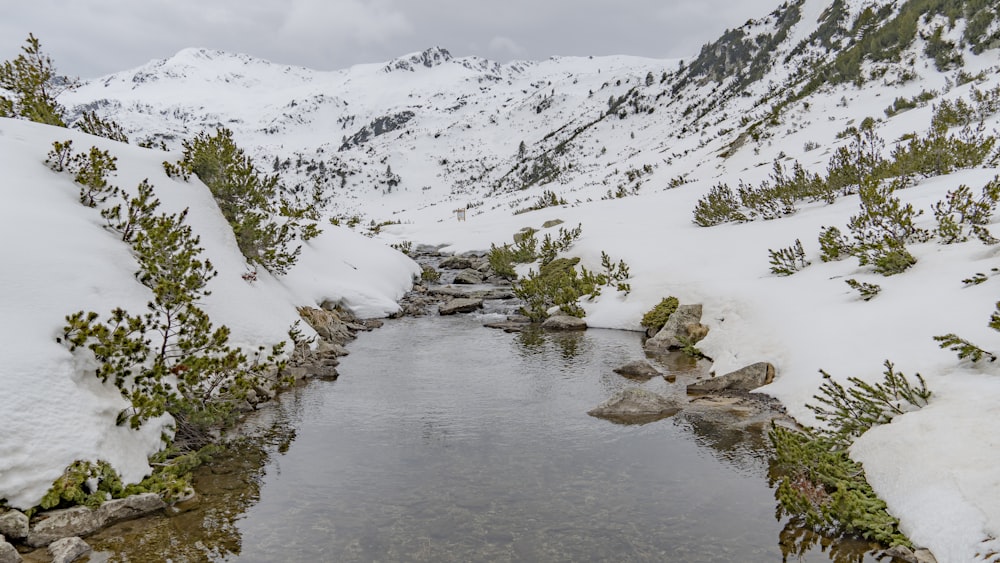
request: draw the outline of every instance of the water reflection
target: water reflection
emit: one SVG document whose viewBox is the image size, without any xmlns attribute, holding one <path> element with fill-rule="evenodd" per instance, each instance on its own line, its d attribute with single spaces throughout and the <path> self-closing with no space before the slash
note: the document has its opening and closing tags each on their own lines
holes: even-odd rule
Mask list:
<svg viewBox="0 0 1000 563">
<path fill-rule="evenodd" d="M 93 544 L 113 561 L 559 561 L 830 561 L 852 563 L 871 560 L 866 543 L 832 542 L 775 519 L 762 428 L 748 423 L 734 429 L 714 419 L 690 413 L 640 426 L 618 426 L 585 414 L 620 388 L 636 384 L 610 371 L 642 354 L 638 335 L 616 331 L 562 333 L 531 331 L 513 335 L 478 328 L 474 318 L 451 319 L 402 319 L 357 340 L 341 365 L 342 378 L 335 382 L 315 382 L 283 396 L 257 442 L 248 441 L 227 460 L 197 474 L 201 502 L 187 512 L 129 523 L 104 531 Z M 685 374 L 699 366 L 687 357 L 656 358 L 659 367 Z M 654 378 L 641 386 L 660 393 L 683 393 L 684 382 Z"/>
</svg>

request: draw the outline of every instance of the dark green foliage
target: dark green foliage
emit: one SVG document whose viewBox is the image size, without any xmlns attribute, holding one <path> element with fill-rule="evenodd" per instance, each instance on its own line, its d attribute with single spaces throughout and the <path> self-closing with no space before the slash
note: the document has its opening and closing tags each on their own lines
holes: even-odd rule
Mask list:
<svg viewBox="0 0 1000 563">
<path fill-rule="evenodd" d="M 575 267 L 579 262 L 580 258 L 557 258 L 546 264 L 541 265 L 538 271 L 531 270 L 528 276 L 517 281 L 513 288 L 515 295 L 525 303 L 522 312 L 534 322 L 540 322 L 547 318 L 549 309 L 556 307 L 564 314 L 581 317 L 585 315 L 578 303 L 580 297 L 593 293 L 595 289 L 593 280 L 580 278 Z"/>
<path fill-rule="evenodd" d="M 992 362 L 998 357 L 994 354 L 986 351 L 967 340 L 961 338 L 953 332 L 945 335 L 933 336 L 934 340 L 938 342 L 940 348 L 944 349 L 946 348 L 957 353 L 959 359 L 968 359 L 975 363 L 980 361 L 985 358 Z"/>
<path fill-rule="evenodd" d="M 597 273 L 592 272 L 581 266 L 580 277 L 582 281 L 581 287 L 590 288 L 587 297 L 591 301 L 600 295 L 603 287 L 612 287 L 626 295 L 630 294 L 631 286 L 627 281 L 630 277 L 629 266 L 622 260 L 615 263 L 606 252 L 602 252 L 602 271 Z"/>
<path fill-rule="evenodd" d="M 74 127 L 86 133 L 97 136 L 125 143 L 129 142 L 127 135 L 122 127 L 117 123 L 112 120 L 103 120 L 93 112 L 84 112 L 82 118 L 74 124 Z"/>
<path fill-rule="evenodd" d="M 672 313 L 678 309 L 679 301 L 676 297 L 670 296 L 663 299 L 655 306 L 651 310 L 644 314 L 640 324 L 655 333 L 663 327 Z"/>
<path fill-rule="evenodd" d="M 441 276 L 440 272 L 430 266 L 424 265 L 426 266 L 422 266 L 421 279 L 422 281 L 430 283 L 434 283 L 440 280 Z"/>
<path fill-rule="evenodd" d="M 774 426 L 768 435 L 775 449 L 774 467 L 779 476 L 775 495 L 779 503 L 779 515 L 789 517 L 798 525 L 818 531 L 855 535 L 886 545 L 910 545 L 909 540 L 899 530 L 898 520 L 889 514 L 885 502 L 879 499 L 866 480 L 861 465 L 850 459 L 846 451 L 834 447 L 827 441 L 807 430 L 802 432 Z"/>
<path fill-rule="evenodd" d="M 89 207 L 95 207 L 118 193 L 118 189 L 108 183 L 107 179 L 108 175 L 116 171 L 117 158 L 112 156 L 108 151 L 102 151 L 95 147 L 91 147 L 87 153 L 81 153 L 73 154 L 72 149 L 72 141 L 68 140 L 64 142 L 53 142 L 53 150 L 48 153 L 46 163 L 52 170 L 58 172 L 67 171 L 74 175 L 74 181 L 80 185 L 80 202 Z"/>
<path fill-rule="evenodd" d="M 822 227 L 819 237 L 819 241 L 821 252 L 821 260 L 824 262 L 836 261 L 841 260 L 851 255 L 850 243 L 837 227 Z"/>
<path fill-rule="evenodd" d="M 922 213 L 915 210 L 911 204 L 902 204 L 898 198 L 893 195 L 893 186 L 882 186 L 875 182 L 866 182 L 859 191 L 861 206 L 860 212 L 849 220 L 849 228 L 853 236 L 850 252 L 859 259 L 860 265 L 872 265 L 877 273 L 888 276 L 900 273 L 916 263 L 916 259 L 905 249 L 908 242 L 922 242 L 927 240 L 929 236 L 927 232 L 914 225 L 913 220 Z"/>
<path fill-rule="evenodd" d="M 284 274 L 293 266 L 301 250 L 301 246 L 292 246 L 296 240 L 307 240 L 319 232 L 315 224 L 307 224 L 306 220 L 315 220 L 315 208 L 310 205 L 298 208 L 282 196 L 277 177 L 260 174 L 248 156 L 234 142 L 231 131 L 220 127 L 213 136 L 203 132 L 184 144 L 183 158 L 175 165 L 163 163 L 168 175 L 178 175 L 184 178 L 193 173 L 209 187 L 223 214 L 233 229 L 239 248 L 250 263 L 258 264 L 274 274 Z"/>
<path fill-rule="evenodd" d="M 80 312 L 67 316 L 62 339 L 72 350 L 88 349 L 97 361 L 95 375 L 104 381 L 111 380 L 132 406 L 119 414 L 118 423 L 137 428 L 147 420 L 169 412 L 175 420 L 176 439 L 187 448 L 197 449 L 208 443 L 212 429 L 232 423 L 236 407 L 254 388 L 268 386 L 263 377 L 284 344 L 275 347 L 266 359 L 260 348 L 251 360 L 239 349 L 228 346 L 229 328 L 215 327 L 197 303 L 208 294 L 207 284 L 217 274 L 209 261 L 200 258 L 199 240 L 185 222 L 186 213 L 152 215 L 155 206 L 147 203 L 136 219 L 132 243 L 140 268 L 135 277 L 153 291 L 146 314 L 132 315 L 119 307 L 101 322 L 97 313 Z"/>
<path fill-rule="evenodd" d="M 987 275 L 982 273 L 977 273 L 969 278 L 963 279 L 961 282 L 967 286 L 978 285 L 987 281 L 988 279 Z"/>
<path fill-rule="evenodd" d="M 740 204 L 728 185 L 720 183 L 712 187 L 706 196 L 698 200 L 694 212 L 694 223 L 700 226 L 707 227 L 729 222 L 743 222 L 747 219 L 740 211 Z"/>
<path fill-rule="evenodd" d="M 554 260 L 558 253 L 567 251 L 579 238 L 582 233 L 582 225 L 578 224 L 576 228 L 568 230 L 560 227 L 557 235 L 554 239 L 548 232 L 543 238 L 538 255 L 543 265 Z"/>
<path fill-rule="evenodd" d="M 964 65 L 964 60 L 960 52 L 956 51 L 956 46 L 953 42 L 943 39 L 944 26 L 937 26 L 930 35 L 923 37 L 926 41 L 924 52 L 928 57 L 932 58 L 938 71 L 944 72 Z"/>
<path fill-rule="evenodd" d="M 863 301 L 869 301 L 882 291 L 880 285 L 863 282 L 859 282 L 854 279 L 846 279 L 845 283 L 857 291 L 858 291 Z"/>
<path fill-rule="evenodd" d="M 808 407 L 816 413 L 816 418 L 829 424 L 826 428 L 814 430 L 817 435 L 826 439 L 840 449 L 846 449 L 857 438 L 874 426 L 889 423 L 895 416 L 926 405 L 931 395 L 922 377 L 916 374 L 918 385 L 912 385 L 904 374 L 895 370 L 892 362 L 886 360 L 883 381 L 871 385 L 855 377 L 848 377 L 849 388 L 835 381 L 828 373 L 821 370 L 825 382 L 819 387 L 820 395 L 813 397 L 821 404 Z"/>
<path fill-rule="evenodd" d="M 120 477 L 106 461 L 91 462 L 83 461 L 75 461 L 65 469 L 63 475 L 56 480 L 40 501 L 39 507 L 47 510 L 66 506 L 81 505 L 95 508 L 111 498 L 120 498 L 124 490 Z"/>
<path fill-rule="evenodd" d="M 838 148 L 829 162 L 826 181 L 828 191 L 844 195 L 855 193 L 865 180 L 872 178 L 879 179 L 884 178 L 883 169 L 886 164 L 882 156 L 885 143 L 874 130 L 874 121 L 868 117 L 859 128 L 850 127 L 846 133 L 852 139 L 848 146 Z"/>
<path fill-rule="evenodd" d="M 119 233 L 123 242 L 132 242 L 136 231 L 141 228 L 142 219 L 152 216 L 160 202 L 153 194 L 153 186 L 145 179 L 137 186 L 138 196 L 126 200 L 124 208 L 122 203 L 100 210 L 101 215 L 106 221 L 106 226 L 109 230 Z"/>
<path fill-rule="evenodd" d="M 958 169 L 970 168 L 981 165 L 991 153 L 997 139 L 993 136 L 984 136 L 982 126 L 975 128 L 966 125 L 956 134 L 949 135 L 947 127 L 942 122 L 936 122 L 926 137 L 913 136 L 908 144 L 897 146 L 893 151 L 891 164 L 887 167 L 891 174 L 902 177 L 908 177 L 915 174 L 926 178 L 950 173 Z"/>
<path fill-rule="evenodd" d="M 805 253 L 800 240 L 796 239 L 795 244 L 789 247 L 778 249 L 777 251 L 769 249 L 770 261 L 771 266 L 769 271 L 777 275 L 786 276 L 791 275 L 810 264 L 810 263 L 805 257 Z"/>
<path fill-rule="evenodd" d="M 542 209 L 549 207 L 563 205 L 567 205 L 567 201 L 564 199 L 559 197 L 553 192 L 547 189 L 532 205 L 515 211 L 514 214 L 519 214 Z"/>
<path fill-rule="evenodd" d="M 936 231 L 943 245 L 967 241 L 971 232 L 985 244 L 994 244 L 998 242 L 989 232 L 986 227 L 996 209 L 997 202 L 1000 198 L 1000 177 L 996 177 L 983 187 L 981 196 L 977 199 L 973 197 L 971 189 L 964 184 L 953 190 L 948 192 L 944 200 L 937 202 L 932 206 L 935 218 L 938 224 Z"/>
<path fill-rule="evenodd" d="M 902 373 L 896 371 L 891 362 L 886 361 L 883 381 L 873 385 L 853 377 L 848 379 L 849 388 L 833 381 L 829 374 L 822 372 L 825 379 L 816 398 L 820 404 L 810 407 L 827 426 L 821 429 L 807 428 L 800 432 L 774 425 L 768 435 L 775 449 L 774 468 L 778 474 L 778 484 L 775 495 L 779 502 L 779 512 L 810 528 L 859 536 L 887 545 L 910 545 L 909 541 L 899 530 L 898 521 L 888 513 L 885 503 L 879 499 L 865 479 L 863 468 L 847 456 L 848 449 L 855 439 L 874 426 L 890 422 L 897 415 L 926 405 L 931 394 L 918 374 L 918 385 L 912 385 Z"/>
<path fill-rule="evenodd" d="M 62 127 L 66 126 L 63 119 L 64 109 L 56 100 L 60 90 L 55 86 L 56 75 L 51 59 L 43 53 L 38 39 L 30 33 L 20 55 L 12 61 L 4 61 L 0 68 L 0 90 L 5 90 L 12 94 L 10 98 L 0 95 L 0 117 L 18 117 L 40 123 Z"/>
<path fill-rule="evenodd" d="M 507 244 L 498 247 L 491 243 L 491 249 L 487 256 L 491 267 L 497 275 L 512 280 L 517 277 L 513 264 L 522 263 L 530 263 L 538 259 L 537 240 L 534 235 L 534 229 L 514 236 L 516 241 L 514 246 Z"/>
<path fill-rule="evenodd" d="M 964 339 L 953 333 L 933 337 L 939 344 L 939 348 L 946 348 L 955 352 L 958 354 L 959 359 L 968 359 L 975 363 L 980 361 L 986 357 L 991 363 L 996 360 L 997 356 Z M 1000 332 L 1000 302 L 997 302 L 994 311 L 991 315 L 988 325 L 991 329 Z"/>
</svg>

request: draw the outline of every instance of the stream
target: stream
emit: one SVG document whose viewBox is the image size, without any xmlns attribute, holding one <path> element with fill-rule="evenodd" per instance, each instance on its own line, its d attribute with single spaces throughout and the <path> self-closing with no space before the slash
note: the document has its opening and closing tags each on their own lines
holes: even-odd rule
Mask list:
<svg viewBox="0 0 1000 563">
<path fill-rule="evenodd" d="M 95 549 L 90 561 L 743 561 L 875 561 L 873 545 L 853 540 L 830 541 L 777 519 L 763 425 L 737 429 L 685 413 L 642 425 L 620 425 L 585 414 L 624 386 L 637 385 L 665 394 L 683 393 L 685 377 L 706 367 L 681 354 L 651 360 L 660 370 L 678 377 L 676 384 L 660 377 L 640 384 L 611 372 L 615 367 L 642 357 L 639 333 L 604 330 L 568 333 L 529 331 L 514 335 L 481 327 L 488 314 L 396 319 L 351 343 L 337 381 L 314 381 L 285 393 L 256 417 L 257 435 L 195 475 L 199 498 L 173 512 L 115 525 L 88 539 Z"/>
</svg>

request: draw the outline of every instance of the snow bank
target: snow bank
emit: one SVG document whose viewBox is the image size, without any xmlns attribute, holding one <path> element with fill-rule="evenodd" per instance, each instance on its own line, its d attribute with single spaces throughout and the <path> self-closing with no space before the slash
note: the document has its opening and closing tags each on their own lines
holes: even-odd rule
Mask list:
<svg viewBox="0 0 1000 563">
<path fill-rule="evenodd" d="M 396 301 L 409 287 L 420 267 L 397 251 L 345 229 L 324 225 L 324 233 L 304 246 L 300 262 L 286 277 L 275 278 L 262 271 L 253 285 L 240 277 L 248 269 L 230 230 L 205 186 L 195 180 L 189 183 L 166 178 L 160 163 L 177 156 L 120 144 L 67 130 L 0 118 L 0 198 L 4 202 L 0 209 L 0 310 L 5 314 L 0 329 L 0 500 L 23 509 L 35 505 L 64 468 L 75 460 L 108 460 L 130 483 L 141 479 L 149 470 L 146 458 L 161 447 L 160 436 L 169 418 L 151 421 L 138 431 L 115 426 L 116 414 L 128 405 L 111 383 L 103 384 L 87 372 L 86 362 L 57 342 L 66 315 L 82 310 L 105 314 L 118 305 L 134 312 L 144 311 L 152 293 L 133 278 L 138 266 L 127 245 L 104 229 L 98 211 L 79 204 L 77 187 L 68 174 L 55 174 L 43 162 L 54 141 L 72 139 L 78 152 L 94 144 L 118 157 L 118 171 L 111 183 L 130 190 L 146 177 L 153 183 L 163 211 L 173 212 L 190 207 L 188 220 L 220 275 L 209 284 L 212 294 L 203 305 L 215 323 L 231 327 L 233 344 L 249 347 L 286 340 L 288 327 L 299 318 L 294 307 L 336 301 L 364 317 L 383 316 L 397 309 Z"/>
<path fill-rule="evenodd" d="M 996 448 L 1000 429 L 1000 373 L 993 365 L 959 370 L 954 353 L 939 349 L 932 336 L 955 332 L 991 350 L 997 350 L 998 335 L 986 326 L 997 299 L 996 279 L 965 288 L 961 281 L 977 272 L 991 273 L 999 250 L 974 241 L 946 246 L 932 242 L 909 247 L 919 262 L 904 274 L 882 278 L 852 259 L 822 264 L 816 238 L 822 226 L 835 225 L 844 230 L 848 217 L 858 211 L 857 197 L 844 198 L 832 205 L 812 204 L 793 215 L 779 220 L 701 228 L 690 222 L 694 203 L 711 184 L 698 181 L 680 188 L 637 197 L 550 208 L 526 214 L 488 213 L 462 222 L 420 222 L 390 227 L 388 237 L 447 246 L 443 250 L 459 252 L 512 241 L 513 233 L 526 226 L 538 228 L 547 220 L 561 218 L 566 228 L 581 223 L 583 235 L 572 251 L 588 269 L 600 269 L 601 251 L 630 265 L 632 293 L 627 296 L 607 289 L 594 303 L 583 302 L 589 326 L 638 330 L 642 314 L 667 295 L 677 296 L 682 303 L 704 303 L 704 319 L 712 332 L 698 346 L 715 360 L 714 371 L 722 373 L 762 360 L 777 366 L 778 378 L 762 390 L 780 399 L 799 422 L 816 423 L 808 407 L 821 381 L 820 368 L 842 381 L 853 375 L 869 381 L 881 380 L 884 360 L 889 359 L 905 374 L 923 373 L 934 393 L 930 406 L 871 432 L 858 441 L 853 454 L 864 464 L 873 486 L 903 523 L 904 530 L 918 544 L 931 548 L 942 561 L 969 561 L 984 539 L 1000 536 L 1000 448 Z M 930 206 L 960 184 L 968 184 L 976 192 L 998 172 L 982 168 L 931 179 L 898 193 L 901 199 L 925 211 L 918 224 L 933 229 Z M 768 250 L 789 246 L 800 238 L 812 265 L 787 278 L 770 274 Z M 883 286 L 880 295 L 866 303 L 843 281 L 850 278 Z M 557 226 L 537 234 L 557 233 Z"/>
</svg>

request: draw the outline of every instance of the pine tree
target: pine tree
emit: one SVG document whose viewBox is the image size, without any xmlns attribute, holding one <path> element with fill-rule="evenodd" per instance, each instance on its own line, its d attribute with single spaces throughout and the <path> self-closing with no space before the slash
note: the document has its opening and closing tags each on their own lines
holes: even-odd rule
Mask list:
<svg viewBox="0 0 1000 563">
<path fill-rule="evenodd" d="M 274 274 L 284 274 L 296 261 L 302 246 L 293 246 L 296 239 L 307 240 L 320 233 L 315 224 L 306 224 L 302 221 L 315 216 L 310 211 L 311 203 L 299 208 L 283 197 L 277 176 L 260 174 L 248 156 L 237 146 L 229 129 L 219 128 L 213 136 L 202 132 L 192 140 L 183 142 L 183 158 L 176 164 L 165 162 L 164 167 L 168 175 L 186 178 L 193 173 L 210 189 L 223 215 L 231 225 L 240 250 L 250 263 L 258 264 Z"/>
<path fill-rule="evenodd" d="M 5 61 L 0 67 L 0 88 L 8 91 L 12 94 L 11 98 L 0 95 L 0 117 L 18 117 L 41 123 L 63 127 L 67 126 L 63 120 L 64 108 L 55 100 L 60 92 L 55 83 L 56 74 L 51 59 L 43 53 L 38 39 L 30 33 L 21 54 L 12 61 Z"/>
</svg>

